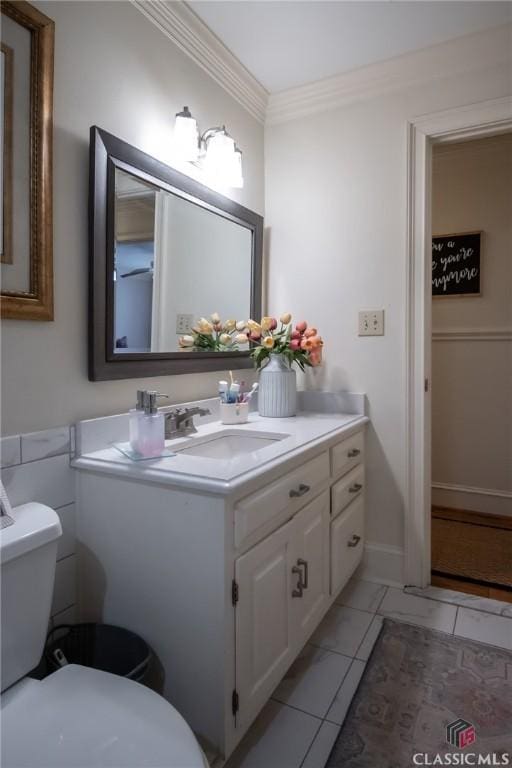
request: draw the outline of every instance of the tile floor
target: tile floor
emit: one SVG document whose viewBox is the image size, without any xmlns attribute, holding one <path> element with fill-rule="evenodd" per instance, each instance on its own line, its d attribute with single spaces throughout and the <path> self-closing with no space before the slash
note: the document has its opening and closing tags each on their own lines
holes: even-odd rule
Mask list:
<svg viewBox="0 0 512 768">
<path fill-rule="evenodd" d="M 512 613 L 508 604 L 432 587 L 422 590 L 409 588 L 403 589 L 352 579 L 340 595 L 251 728 L 224 768 L 323 768 L 345 717 L 380 629 L 384 617 L 419 625 L 512 650 Z"/>
</svg>

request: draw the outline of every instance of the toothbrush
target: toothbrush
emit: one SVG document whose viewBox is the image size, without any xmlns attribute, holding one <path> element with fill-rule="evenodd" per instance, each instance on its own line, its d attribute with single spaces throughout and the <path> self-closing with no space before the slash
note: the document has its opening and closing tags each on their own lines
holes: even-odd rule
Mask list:
<svg viewBox="0 0 512 768">
<path fill-rule="evenodd" d="M 244 394 L 243 397 L 243 401 L 241 402 L 249 403 L 253 395 L 257 390 L 259 385 L 256 381 L 252 386 L 250 392 Z"/>
<path fill-rule="evenodd" d="M 229 387 L 228 382 L 224 380 L 220 380 L 218 383 L 218 391 L 219 397 L 222 402 L 228 402 L 229 396 Z"/>
<path fill-rule="evenodd" d="M 245 398 L 246 394 L 244 391 L 244 386 L 245 388 L 246 382 L 241 380 L 240 385 L 240 391 L 237 398 L 237 403 L 241 403 L 245 402 Z"/>
<path fill-rule="evenodd" d="M 229 392 L 229 402 L 234 403 L 238 402 L 238 398 L 240 393 L 240 385 L 239 383 L 235 381 L 230 387 Z"/>
</svg>

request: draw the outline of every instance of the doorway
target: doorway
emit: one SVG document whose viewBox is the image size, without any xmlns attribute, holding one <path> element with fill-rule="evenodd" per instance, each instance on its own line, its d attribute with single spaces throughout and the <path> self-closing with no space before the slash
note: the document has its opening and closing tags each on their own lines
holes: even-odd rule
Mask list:
<svg viewBox="0 0 512 768">
<path fill-rule="evenodd" d="M 512 602 L 512 168 L 512 132 L 432 146 L 432 375 L 432 527 L 431 532 L 432 584 L 483 596 Z"/>
<path fill-rule="evenodd" d="M 407 242 L 406 278 L 407 320 L 405 381 L 406 453 L 406 503 L 403 580 L 405 584 L 426 588 L 431 582 L 431 389 L 432 277 L 431 178 L 433 145 L 479 138 L 512 131 L 512 103 L 509 98 L 500 98 L 427 115 L 416 119 L 408 125 Z"/>
</svg>

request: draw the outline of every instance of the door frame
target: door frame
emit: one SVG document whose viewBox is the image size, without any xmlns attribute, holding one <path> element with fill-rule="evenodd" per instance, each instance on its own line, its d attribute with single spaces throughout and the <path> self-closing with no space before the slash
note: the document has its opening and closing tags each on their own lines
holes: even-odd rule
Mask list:
<svg viewBox="0 0 512 768">
<path fill-rule="evenodd" d="M 407 162 L 407 220 L 405 389 L 406 395 L 406 502 L 404 552 L 404 584 L 421 587 L 429 586 L 431 579 L 431 376 L 431 304 L 431 173 L 433 144 L 452 142 L 512 131 L 512 98 L 504 97 L 421 116 L 408 123 Z"/>
</svg>

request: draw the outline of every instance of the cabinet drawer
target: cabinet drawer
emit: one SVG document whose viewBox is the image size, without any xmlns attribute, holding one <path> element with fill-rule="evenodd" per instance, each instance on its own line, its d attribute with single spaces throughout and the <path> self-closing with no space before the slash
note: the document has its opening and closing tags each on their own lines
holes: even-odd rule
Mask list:
<svg viewBox="0 0 512 768">
<path fill-rule="evenodd" d="M 332 475 L 335 479 L 345 474 L 356 465 L 362 462 L 364 449 L 364 440 L 363 431 L 357 433 L 335 446 L 331 449 Z"/>
<path fill-rule="evenodd" d="M 358 496 L 363 493 L 364 485 L 364 466 L 360 464 L 341 478 L 338 482 L 334 484 L 331 490 L 331 497 L 332 507 L 331 505 L 332 517 L 334 518 Z"/>
<path fill-rule="evenodd" d="M 325 452 L 285 475 L 264 488 L 238 502 L 235 507 L 234 525 L 235 531 L 235 546 L 238 547 L 250 537 L 258 540 L 269 533 L 289 515 L 293 514 L 314 496 L 315 491 L 330 478 L 329 453 Z"/>
<path fill-rule="evenodd" d="M 351 503 L 336 519 L 331 522 L 331 594 L 336 594 L 347 582 L 362 558 L 364 546 L 364 497 L 360 496 Z"/>
</svg>

